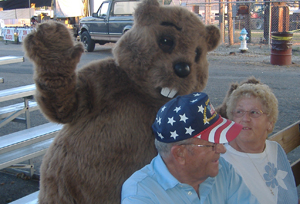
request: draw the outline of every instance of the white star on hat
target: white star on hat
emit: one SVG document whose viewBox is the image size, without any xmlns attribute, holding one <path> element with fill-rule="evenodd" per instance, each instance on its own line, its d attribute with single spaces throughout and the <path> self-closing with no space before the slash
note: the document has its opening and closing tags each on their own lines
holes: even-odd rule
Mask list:
<svg viewBox="0 0 300 204">
<path fill-rule="evenodd" d="M 170 132 L 171 134 L 170 138 L 171 137 L 175 138 L 173 139 L 175 140 L 177 136 L 180 136 L 176 133 L 176 129 L 174 132 Z"/>
<path fill-rule="evenodd" d="M 177 113 L 179 112 L 180 109 L 181 111 L 181 107 L 179 107 L 181 106 L 177 107 L 173 110 Z"/>
<path fill-rule="evenodd" d="M 171 124 L 173 127 L 173 123 L 176 122 L 173 118 L 172 116 L 172 118 L 168 118 L 168 122 L 167 123 Z"/>
<path fill-rule="evenodd" d="M 189 102 L 194 103 L 198 101 L 199 100 L 195 99 Z"/>
<path fill-rule="evenodd" d="M 204 109 L 202 105 L 197 107 L 199 108 L 198 111 L 199 112 L 203 113 Z"/>
<path fill-rule="evenodd" d="M 166 106 L 164 106 L 163 108 L 162 106 L 161 112 L 163 112 L 166 108 Z"/>
<path fill-rule="evenodd" d="M 161 117 L 157 118 L 157 122 L 160 126 L 161 122 L 161 118 L 159 118 Z"/>
<path fill-rule="evenodd" d="M 197 93 L 193 94 L 195 97 L 197 97 L 201 95 L 201 93 Z"/>
<path fill-rule="evenodd" d="M 205 124 L 209 124 L 209 121 L 207 117 L 206 116 L 203 120 L 204 124 L 205 126 Z"/>
<path fill-rule="evenodd" d="M 161 133 L 157 132 L 158 136 L 162 139 L 164 138 Z"/>
<path fill-rule="evenodd" d="M 184 128 L 186 129 L 186 133 L 184 134 L 188 134 L 192 135 L 192 132 L 195 131 L 195 130 L 191 128 L 191 126 L 188 128 Z"/>
<path fill-rule="evenodd" d="M 183 115 L 179 115 L 180 117 L 180 121 L 184 121 L 185 124 L 187 119 L 188 119 L 185 114 L 185 112 Z"/>
</svg>

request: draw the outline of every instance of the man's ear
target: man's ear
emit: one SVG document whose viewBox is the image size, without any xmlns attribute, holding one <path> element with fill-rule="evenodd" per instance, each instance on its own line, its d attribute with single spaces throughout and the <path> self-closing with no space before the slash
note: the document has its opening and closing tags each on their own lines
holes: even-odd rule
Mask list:
<svg viewBox="0 0 300 204">
<path fill-rule="evenodd" d="M 185 149 L 184 145 L 174 145 L 171 149 L 171 154 L 176 161 L 180 164 L 185 164 L 186 151 L 186 147 Z"/>
</svg>

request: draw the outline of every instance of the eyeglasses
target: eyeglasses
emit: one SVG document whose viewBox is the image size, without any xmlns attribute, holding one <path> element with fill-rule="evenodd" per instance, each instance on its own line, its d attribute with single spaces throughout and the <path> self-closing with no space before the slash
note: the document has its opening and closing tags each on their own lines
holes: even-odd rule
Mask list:
<svg viewBox="0 0 300 204">
<path fill-rule="evenodd" d="M 238 109 L 236 111 L 235 109 L 232 113 L 234 117 L 239 118 L 243 117 L 244 116 L 246 112 L 250 114 L 248 115 L 252 118 L 257 118 L 264 114 L 264 112 L 258 109 L 250 110 L 250 111 L 246 111 Z"/>
<path fill-rule="evenodd" d="M 182 144 L 185 145 L 193 145 L 199 147 L 211 147 L 212 149 L 212 151 L 216 151 L 218 145 L 223 145 L 226 143 L 214 143 L 211 145 L 201 145 L 190 143 L 192 144 Z"/>
</svg>

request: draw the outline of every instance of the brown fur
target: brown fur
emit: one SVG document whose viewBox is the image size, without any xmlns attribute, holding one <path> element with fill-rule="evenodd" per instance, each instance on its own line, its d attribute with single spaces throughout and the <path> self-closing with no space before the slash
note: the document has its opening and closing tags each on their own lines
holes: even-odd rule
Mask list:
<svg viewBox="0 0 300 204">
<path fill-rule="evenodd" d="M 257 79 L 253 76 L 252 76 L 247 79 L 248 80 L 243 81 L 239 84 L 236 82 L 231 84 L 229 89 L 221 105 L 215 108 L 217 109 L 215 109 L 222 117 L 227 118 L 228 118 L 226 111 L 227 107 L 226 103 L 227 103 L 229 97 L 234 90 L 238 88 L 237 87 L 247 83 L 254 84 L 262 83 Z"/>
<path fill-rule="evenodd" d="M 219 44 L 220 33 L 216 27 L 203 25 L 197 16 L 183 8 L 170 6 L 160 7 L 156 0 L 144 0 L 137 9 L 135 13 L 135 25 L 118 41 L 113 51 L 114 57 L 90 63 L 78 71 L 75 71 L 84 47 L 79 43 L 75 43 L 66 27 L 59 23 L 51 22 L 41 25 L 24 40 L 24 47 L 27 55 L 33 62 L 35 66 L 35 73 L 34 78 L 37 89 L 35 97 L 46 117 L 51 121 L 64 124 L 63 128 L 57 136 L 44 157 L 41 169 L 39 203 L 119 203 L 122 184 L 132 173 L 151 161 L 157 153 L 154 146 L 154 138 L 151 127 L 158 109 L 170 99 L 162 96 L 159 91 L 163 87 L 177 88 L 177 96 L 203 90 L 206 84 L 208 76 L 208 63 L 205 55 Z M 173 65 L 179 62 L 188 63 L 192 72 L 184 78 L 177 76 L 174 72 Z M 164 52 L 159 48 L 158 43 L 161 36 L 169 36 L 175 43 L 172 51 L 168 53 Z M 182 29 L 178 30 L 173 26 L 162 26 L 162 22 L 171 23 Z M 195 50 L 202 54 L 196 58 Z"/>
</svg>

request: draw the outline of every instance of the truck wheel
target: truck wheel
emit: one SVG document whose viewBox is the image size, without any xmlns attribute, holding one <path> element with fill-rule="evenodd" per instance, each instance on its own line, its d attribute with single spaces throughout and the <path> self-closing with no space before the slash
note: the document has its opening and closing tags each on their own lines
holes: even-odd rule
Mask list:
<svg viewBox="0 0 300 204">
<path fill-rule="evenodd" d="M 264 26 L 263 20 L 259 19 L 258 19 L 254 21 L 253 28 L 258 30 L 263 29 L 263 24 Z"/>
<path fill-rule="evenodd" d="M 81 36 L 81 42 L 83 42 L 85 49 L 89 52 L 93 52 L 95 47 L 95 43 L 91 38 L 88 32 L 86 31 L 84 31 Z"/>
<path fill-rule="evenodd" d="M 102 45 L 106 44 L 106 42 L 104 41 L 99 41 L 99 44 Z"/>
</svg>

